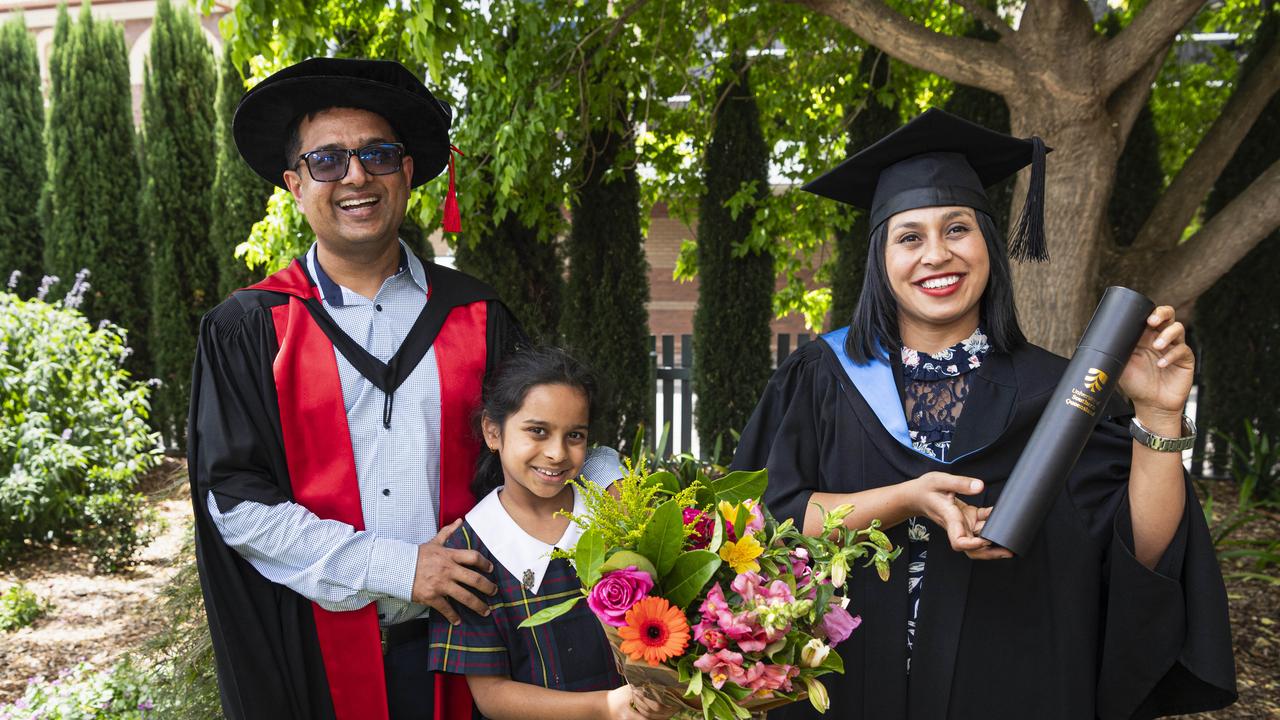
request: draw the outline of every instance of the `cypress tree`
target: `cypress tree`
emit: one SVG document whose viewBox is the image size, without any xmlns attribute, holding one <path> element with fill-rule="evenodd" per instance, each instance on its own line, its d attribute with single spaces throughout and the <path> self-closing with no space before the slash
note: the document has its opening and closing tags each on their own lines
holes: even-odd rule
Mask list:
<svg viewBox="0 0 1280 720">
<path fill-rule="evenodd" d="M 64 4 L 59 10 L 50 62 L 51 79 L 46 134 L 49 151 L 48 178 L 41 208 L 46 224 L 44 256 L 47 271 L 61 278 L 65 289 L 80 268 L 90 269 L 92 290 L 86 294 L 81 308 L 92 321 L 107 318 L 126 329 L 133 354 L 127 366 L 135 372 L 147 369 L 147 251 L 138 231 L 139 170 L 136 155 L 128 58 L 122 28 L 112 22 L 95 20 L 86 1 L 76 22 L 71 24 Z"/>
<path fill-rule="evenodd" d="M 564 283 L 563 261 L 555 244 L 539 240 L 537 229 L 528 227 L 514 213 L 509 213 L 482 237 L 465 237 L 459 242 L 455 252 L 455 261 L 458 268 L 492 285 L 532 340 L 551 344 L 556 341 Z"/>
<path fill-rule="evenodd" d="M 1201 379 L 1198 411 L 1203 433 L 1215 428 L 1243 446 L 1246 441 L 1243 423 L 1248 419 L 1259 433 L 1280 440 L 1280 384 L 1271 362 L 1280 352 L 1280 286 L 1274 280 L 1274 269 L 1280 261 L 1280 229 L 1271 233 L 1196 301 L 1194 330 L 1199 340 Z M 1205 218 L 1212 218 L 1280 157 L 1280 95 L 1274 96 L 1257 120 L 1218 179 L 1206 203 Z M 1272 4 L 1254 42 L 1241 74 L 1250 73 L 1276 40 L 1280 25 L 1280 14 Z M 1215 465 L 1221 468 L 1227 464 L 1226 442 L 1216 444 Z M 1259 488 L 1260 493 L 1275 496 L 1279 488 Z"/>
<path fill-rule="evenodd" d="M 45 182 L 45 150 L 43 140 L 43 100 L 35 42 L 28 32 L 21 14 L 0 26 L 0 188 L 6 188 L 0 195 L 0 272 L 7 279 L 14 269 L 22 273 L 13 290 L 24 296 L 31 295 L 40 279 L 43 263 L 43 241 L 38 205 L 32 203 L 30 192 L 19 192 L 19 188 L 42 188 Z"/>
<path fill-rule="evenodd" d="M 838 327 L 846 325 L 852 316 L 863 284 L 870 231 L 867 212 L 848 207 L 853 219 L 850 227 L 836 234 L 835 245 L 834 270 L 831 283 L 832 294 L 831 325 Z M 901 124 L 897 111 L 880 101 L 880 92 L 887 84 L 890 72 L 890 58 L 877 49 L 869 47 L 862 53 L 859 76 L 867 83 L 868 91 L 861 109 L 851 120 L 847 131 L 846 156 L 851 156 L 895 129 Z"/>
<path fill-rule="evenodd" d="M 771 374 L 770 327 L 775 277 L 773 256 L 765 249 L 744 248 L 752 232 L 756 204 L 768 194 L 768 149 L 761 130 L 757 105 L 746 72 L 738 63 L 738 78 L 727 81 L 716 94 L 721 99 L 704 162 L 705 193 L 700 204 L 697 238 L 699 293 L 694 319 L 694 384 L 698 397 L 695 420 L 703 455 L 717 463 L 731 457 L 735 444 L 729 432 L 743 429 Z M 733 213 L 727 202 L 745 188 L 751 188 L 756 200 Z M 717 439 L 721 440 L 721 457 L 712 457 Z"/>
<path fill-rule="evenodd" d="M 214 68 L 211 51 L 191 11 L 174 9 L 168 0 L 158 1 L 144 85 L 143 114 L 143 231 L 154 260 L 151 272 L 152 342 L 155 372 L 162 384 L 155 396 L 153 420 L 171 447 L 185 446 L 185 423 L 199 318 L 218 301 L 218 258 L 210 239 L 210 186 L 215 174 L 213 122 Z"/>
<path fill-rule="evenodd" d="M 652 417 L 653 389 L 648 348 L 647 304 L 649 289 L 640 214 L 640 189 L 630 145 L 630 124 L 618 108 L 611 127 L 607 118 L 596 125 L 588 136 L 595 155 L 585 163 L 585 173 L 577 197 L 571 204 L 572 223 L 566 246 L 568 272 L 560 324 L 566 345 L 596 372 L 601 388 L 592 430 L 594 440 L 628 451 L 638 426 L 649 424 Z"/>
<path fill-rule="evenodd" d="M 215 133 L 217 152 L 216 170 L 211 195 L 210 247 L 216 252 L 219 266 L 218 298 L 224 298 L 237 289 L 251 284 L 261 279 L 263 273 L 250 270 L 244 261 L 234 257 L 234 248 L 247 239 L 253 225 L 264 216 L 266 203 L 274 187 L 261 178 L 244 162 L 235 146 L 232 134 L 232 120 L 237 106 L 245 91 L 240 73 L 231 58 L 230 43 L 223 52 L 216 102 L 217 107 Z"/>
</svg>

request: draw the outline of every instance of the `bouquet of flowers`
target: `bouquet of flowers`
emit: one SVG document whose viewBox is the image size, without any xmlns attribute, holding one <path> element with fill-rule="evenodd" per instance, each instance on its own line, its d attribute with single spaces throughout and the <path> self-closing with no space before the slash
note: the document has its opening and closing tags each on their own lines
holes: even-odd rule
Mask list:
<svg viewBox="0 0 1280 720">
<path fill-rule="evenodd" d="M 826 513 L 820 537 L 805 537 L 789 519 L 778 523 L 759 502 L 768 482 L 766 472 L 731 472 L 713 481 L 702 475 L 685 488 L 670 471 L 645 474 L 645 467 L 629 465 L 614 494 L 580 481 L 586 512 L 571 517 L 584 531 L 575 548 L 561 553 L 572 560 L 583 586 L 582 595 L 532 615 L 520 627 L 539 625 L 562 615 L 583 599 L 603 624 L 623 676 L 640 691 L 653 694 L 666 703 L 700 710 L 705 720 L 739 720 L 806 698 L 823 713 L 830 703 L 819 676 L 843 670 L 843 663 L 834 648 L 857 628 L 861 619 L 849 612 L 845 588 L 850 568 L 861 560 L 887 580 L 890 562 L 899 554 L 874 520 L 869 528 L 853 531 L 843 525 L 853 506 L 840 506 Z"/>
</svg>

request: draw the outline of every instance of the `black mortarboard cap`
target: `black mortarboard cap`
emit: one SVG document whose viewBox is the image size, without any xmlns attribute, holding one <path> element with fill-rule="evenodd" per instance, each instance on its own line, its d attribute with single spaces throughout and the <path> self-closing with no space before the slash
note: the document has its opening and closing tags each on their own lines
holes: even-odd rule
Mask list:
<svg viewBox="0 0 1280 720">
<path fill-rule="evenodd" d="M 285 157 L 288 128 L 299 115 L 334 107 L 352 107 L 377 113 L 387 120 L 415 162 L 411 186 L 416 187 L 439 175 L 449 163 L 450 151 L 448 132 L 452 118 L 451 106 L 432 95 L 421 81 L 399 62 L 380 60 L 328 58 L 312 58 L 284 68 L 263 80 L 245 94 L 238 106 L 233 121 L 233 137 L 243 158 L 259 175 L 278 187 L 285 188 L 282 172 L 298 160 Z"/>
<path fill-rule="evenodd" d="M 1020 139 L 988 129 L 938 109 L 930 109 L 804 186 L 803 190 L 870 211 L 870 226 L 874 229 L 894 214 L 915 208 L 957 205 L 992 213 L 985 189 L 1031 164 L 1032 170 L 1030 188 L 1021 214 L 1009 237 L 1009 256 L 1019 260 L 1043 261 L 1049 259 L 1043 230 L 1044 158 L 1049 150 L 1039 138 Z"/>
</svg>

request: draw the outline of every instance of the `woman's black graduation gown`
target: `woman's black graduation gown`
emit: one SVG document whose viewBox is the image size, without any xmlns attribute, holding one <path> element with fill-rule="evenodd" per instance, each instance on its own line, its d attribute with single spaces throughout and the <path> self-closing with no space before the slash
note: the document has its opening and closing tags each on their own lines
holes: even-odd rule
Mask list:
<svg viewBox="0 0 1280 720">
<path fill-rule="evenodd" d="M 823 678 L 832 698 L 827 717 L 876 719 L 1011 718 L 1060 719 L 1149 717 L 1217 708 L 1235 701 L 1236 691 L 1225 592 L 1199 504 L 1190 490 L 1182 525 L 1154 572 L 1133 558 L 1126 487 L 1132 450 L 1126 415 L 1101 420 L 1028 554 L 1011 560 L 973 561 L 951 549 L 945 532 L 932 532 L 910 675 L 906 672 L 907 572 L 900 557 L 887 583 L 868 572 L 851 574 L 851 612 L 862 615 L 863 625 L 838 647 L 847 673 Z M 802 522 L 812 492 L 850 493 L 901 482 L 936 470 L 985 480 L 985 492 L 968 500 L 980 506 L 994 505 L 1067 360 L 1028 344 L 1007 355 L 991 351 L 974 380 L 952 442 L 952 464 L 939 463 L 904 446 L 906 424 L 890 366 L 882 362 L 860 368 L 856 387 L 833 348 L 843 346 L 843 330 L 801 348 L 777 370 L 742 435 L 733 465 L 739 469 L 769 468 L 769 488 L 764 499 L 775 516 Z M 770 714 L 771 718 L 819 717 L 806 702 Z M 907 545 L 905 522 L 887 531 L 896 546 Z"/>
</svg>

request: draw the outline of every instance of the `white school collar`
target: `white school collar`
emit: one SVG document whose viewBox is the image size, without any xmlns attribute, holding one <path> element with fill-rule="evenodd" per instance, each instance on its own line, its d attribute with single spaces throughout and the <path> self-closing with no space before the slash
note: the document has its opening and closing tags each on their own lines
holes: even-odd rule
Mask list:
<svg viewBox="0 0 1280 720">
<path fill-rule="evenodd" d="M 560 540 L 553 545 L 545 543 L 529 534 L 515 522 L 503 506 L 498 497 L 503 488 L 496 488 L 466 513 L 465 519 L 499 563 L 518 579 L 532 593 L 537 594 L 551 560 L 550 554 L 553 549 L 573 550 L 583 530 L 575 522 L 570 522 Z M 571 486 L 574 494 L 573 512 L 576 516 L 585 514 L 586 510 L 581 494 L 576 486 Z"/>
</svg>

